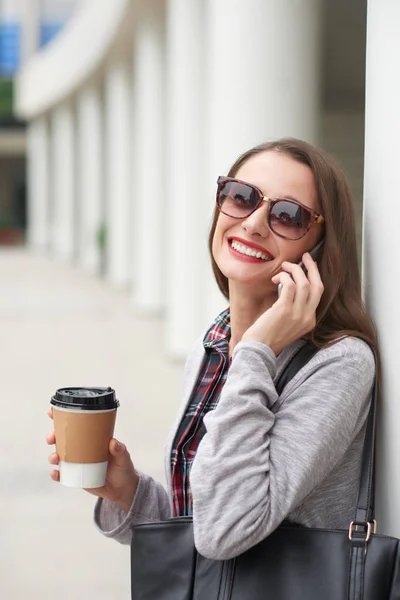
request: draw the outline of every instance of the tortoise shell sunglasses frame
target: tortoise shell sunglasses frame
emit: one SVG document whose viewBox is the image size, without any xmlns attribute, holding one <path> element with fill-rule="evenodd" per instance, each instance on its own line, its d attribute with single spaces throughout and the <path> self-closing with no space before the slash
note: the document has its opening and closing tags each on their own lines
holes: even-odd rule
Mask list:
<svg viewBox="0 0 400 600">
<path fill-rule="evenodd" d="M 229 217 L 241 220 L 247 218 L 257 210 L 262 204 L 262 202 L 268 202 L 268 225 L 275 234 L 285 239 L 288 239 L 293 241 L 303 238 L 308 232 L 313 224 L 324 224 L 324 217 L 320 214 L 296 200 L 290 198 L 280 197 L 271 198 L 264 195 L 260 189 L 254 185 L 239 179 L 223 176 L 219 176 L 217 182 L 217 197 L 216 202 L 218 210 Z M 291 238 L 275 231 L 270 222 L 271 212 L 273 208 L 277 203 L 282 201 L 290 203 L 300 207 L 308 213 L 310 214 L 310 221 L 305 231 L 298 238 Z M 259 198 L 257 205 L 245 216 L 234 216 L 225 212 L 219 202 L 220 194 L 223 185 L 229 182 L 245 185 L 255 191 Z"/>
</svg>

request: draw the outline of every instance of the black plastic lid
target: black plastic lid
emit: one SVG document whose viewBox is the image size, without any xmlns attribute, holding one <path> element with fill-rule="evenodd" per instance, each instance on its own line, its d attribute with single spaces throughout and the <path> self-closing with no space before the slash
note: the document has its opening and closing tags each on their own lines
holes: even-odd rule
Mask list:
<svg viewBox="0 0 400 600">
<path fill-rule="evenodd" d="M 80 410 L 107 410 L 119 408 L 119 402 L 115 396 L 115 391 L 110 387 L 106 388 L 102 387 L 93 387 L 89 388 L 83 387 L 59 388 L 52 398 L 50 403 L 55 406 Z"/>
</svg>

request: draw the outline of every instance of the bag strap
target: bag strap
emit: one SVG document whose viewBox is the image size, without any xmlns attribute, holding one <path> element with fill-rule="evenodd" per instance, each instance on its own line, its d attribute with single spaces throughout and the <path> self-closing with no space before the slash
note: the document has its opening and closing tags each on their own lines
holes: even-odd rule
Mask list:
<svg viewBox="0 0 400 600">
<path fill-rule="evenodd" d="M 349 526 L 349 538 L 351 547 L 349 558 L 349 584 L 347 597 L 356 600 L 362 600 L 364 596 L 364 585 L 366 565 L 367 547 L 372 533 L 376 533 L 376 524 L 374 520 L 374 498 L 375 470 L 374 466 L 375 452 L 376 416 L 379 394 L 377 379 L 377 375 L 375 374 L 370 408 L 367 421 L 367 425 L 363 450 L 360 482 L 355 519 Z M 376 369 L 378 364 L 375 349 L 370 347 L 374 354 Z"/>
<path fill-rule="evenodd" d="M 376 409 L 378 401 L 378 391 L 377 378 L 375 377 L 370 408 L 367 422 L 367 426 L 362 456 L 361 472 L 355 519 L 352 526 L 356 527 L 362 524 L 365 529 L 364 536 L 368 531 L 368 524 L 373 524 L 375 511 L 374 500 L 375 492 L 374 488 L 375 478 L 374 462 L 375 456 L 376 416 Z M 280 376 L 275 386 L 279 396 L 287 384 L 309 361 L 319 349 L 310 343 L 305 343 L 292 358 L 286 366 Z M 377 361 L 375 350 L 371 347 L 374 354 L 376 365 Z"/>
<path fill-rule="evenodd" d="M 276 390 L 279 396 L 287 384 L 311 359 L 315 355 L 319 348 L 309 343 L 307 343 L 301 347 L 285 367 L 275 385 Z"/>
<path fill-rule="evenodd" d="M 355 525 L 360 524 L 373 524 L 375 514 L 375 450 L 376 428 L 376 415 L 379 396 L 377 377 L 375 376 L 372 393 L 371 404 L 368 416 L 367 425 L 363 450 L 361 473 L 355 520 Z M 377 369 L 377 359 L 374 347 L 370 347 L 374 355 L 376 367 Z"/>
</svg>

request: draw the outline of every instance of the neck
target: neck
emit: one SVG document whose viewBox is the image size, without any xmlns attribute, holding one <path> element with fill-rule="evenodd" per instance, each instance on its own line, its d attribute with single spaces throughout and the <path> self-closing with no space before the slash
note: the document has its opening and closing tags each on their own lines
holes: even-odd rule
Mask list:
<svg viewBox="0 0 400 600">
<path fill-rule="evenodd" d="M 229 355 L 231 356 L 235 347 L 242 337 L 245 331 L 265 312 L 273 305 L 276 300 L 276 291 L 271 295 L 266 294 L 259 296 L 252 294 L 250 290 L 239 290 L 236 286 L 230 285 L 229 289 L 230 299 L 230 312 L 231 334 L 229 345 Z"/>
</svg>

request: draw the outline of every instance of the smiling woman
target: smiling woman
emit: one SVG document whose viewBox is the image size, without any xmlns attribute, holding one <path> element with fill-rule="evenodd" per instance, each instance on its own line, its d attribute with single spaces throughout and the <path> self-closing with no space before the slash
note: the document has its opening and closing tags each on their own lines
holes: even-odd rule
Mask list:
<svg viewBox="0 0 400 600">
<path fill-rule="evenodd" d="M 201 556 L 218 560 L 239 556 L 266 539 L 284 520 L 306 527 L 347 529 L 355 514 L 361 459 L 375 373 L 374 349 L 378 356 L 374 326 L 362 302 L 351 195 L 344 175 L 330 156 L 306 143 L 289 138 L 257 147 L 240 156 L 226 177 L 219 177 L 214 218 L 208 242 L 216 281 L 230 304 L 214 321 L 190 353 L 186 364 L 184 394 L 176 423 L 167 442 L 165 457 L 167 491 L 150 477 L 136 471 L 125 445 L 112 439 L 106 486 L 91 492 L 100 497 L 95 510 L 95 519 L 100 532 L 123 543 L 131 543 L 133 525 L 183 516 L 193 518 L 194 543 Z M 278 384 L 282 373 L 308 342 L 313 356 L 282 389 Z M 324 248 L 316 262 L 309 252 L 324 239 Z M 277 298 L 277 285 L 282 284 L 282 293 Z M 304 269 L 297 264 L 302 259 Z"/>
<path fill-rule="evenodd" d="M 251 241 L 258 240 L 260 250 L 273 256 L 275 263 L 267 266 L 271 277 L 255 276 L 248 271 L 242 275 L 249 278 L 256 277 L 265 281 L 259 289 L 264 288 L 266 304 L 277 299 L 270 292 L 277 287 L 271 285 L 272 275 L 279 271 L 283 262 L 299 263 L 305 251 L 310 251 L 321 237 L 325 236 L 324 251 L 317 261 L 324 287 L 324 292 L 316 309 L 316 325 L 308 335 L 314 343 L 321 347 L 345 335 L 353 335 L 364 339 L 377 349 L 375 328 L 361 299 L 361 282 L 358 264 L 353 202 L 349 185 L 342 171 L 334 159 L 324 152 L 300 140 L 284 139 L 258 146 L 241 155 L 230 170 L 227 178 L 219 178 L 224 181 L 241 179 L 258 186 L 258 195 L 269 202 L 260 203 L 250 198 L 251 210 L 247 207 L 249 217 L 231 213 L 231 219 L 227 221 L 221 220 L 220 213 L 226 212 L 219 194 L 209 238 L 209 246 L 214 274 L 221 292 L 229 301 L 235 283 L 218 263 L 218 236 L 222 225 L 226 223 L 240 232 L 239 242 L 253 248 Z M 300 217 L 292 211 L 274 216 L 272 208 L 275 196 L 300 202 L 309 216 Z M 246 233 L 260 215 L 260 230 L 251 231 L 253 240 Z M 272 229 L 275 235 L 267 236 Z M 260 245 L 260 239 L 264 239 L 264 245 Z M 234 222 L 233 217 L 243 221 Z M 288 230 L 295 233 L 287 235 Z"/>
</svg>

